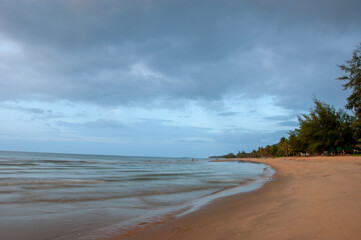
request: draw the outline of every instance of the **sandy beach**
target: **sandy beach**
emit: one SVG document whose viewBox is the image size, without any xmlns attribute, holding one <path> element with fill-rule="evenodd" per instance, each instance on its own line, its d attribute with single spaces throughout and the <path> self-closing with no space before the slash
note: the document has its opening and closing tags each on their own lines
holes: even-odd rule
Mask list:
<svg viewBox="0 0 361 240">
<path fill-rule="evenodd" d="M 148 239 L 155 239 L 159 240 L 166 239 L 218 239 L 222 240 L 233 239 L 322 239 L 332 240 L 349 239 L 361 239 L 361 157 L 345 156 L 335 156 L 333 157 L 283 158 L 275 159 L 248 159 L 252 161 L 266 163 L 276 170 L 273 181 L 266 184 L 260 189 L 255 191 L 218 199 L 197 211 L 175 219 L 171 219 L 160 224 L 153 225 L 131 236 L 114 237 L 113 239 L 125 239 L 129 240 Z"/>
</svg>

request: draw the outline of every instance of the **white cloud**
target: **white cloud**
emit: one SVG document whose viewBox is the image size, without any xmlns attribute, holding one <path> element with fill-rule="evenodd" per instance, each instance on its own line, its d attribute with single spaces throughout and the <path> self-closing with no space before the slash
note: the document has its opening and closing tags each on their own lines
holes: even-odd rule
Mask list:
<svg viewBox="0 0 361 240">
<path fill-rule="evenodd" d="M 0 54 L 19 54 L 22 50 L 20 44 L 2 37 L 1 36 L 0 34 Z"/>
<path fill-rule="evenodd" d="M 161 79 L 165 77 L 161 74 L 157 72 L 153 71 L 143 63 L 139 62 L 140 63 L 136 63 L 131 66 L 131 74 L 132 74 L 136 76 L 140 76 L 146 78 L 157 78 Z"/>
</svg>

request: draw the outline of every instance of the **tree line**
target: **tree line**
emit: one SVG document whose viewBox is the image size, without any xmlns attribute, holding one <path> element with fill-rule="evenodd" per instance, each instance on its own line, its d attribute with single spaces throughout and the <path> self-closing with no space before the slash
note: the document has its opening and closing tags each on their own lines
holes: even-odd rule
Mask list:
<svg viewBox="0 0 361 240">
<path fill-rule="evenodd" d="M 335 107 L 323 102 L 314 97 L 314 105 L 308 114 L 300 114 L 298 117 L 299 127 L 288 132 L 288 138 L 282 137 L 278 143 L 264 147 L 259 147 L 257 149 L 247 153 L 243 151 L 236 154 L 231 153 L 220 157 L 233 158 L 233 157 L 242 158 L 277 157 L 286 156 L 307 155 L 336 154 L 348 152 L 352 152 L 356 147 L 357 143 L 361 143 L 361 43 L 353 52 L 351 59 L 346 61 L 346 64 L 338 66 L 345 73 L 337 79 L 343 81 L 344 90 L 351 90 L 351 94 L 347 99 L 347 103 L 345 107 L 350 113 L 345 110 L 341 109 L 336 110 Z"/>
</svg>

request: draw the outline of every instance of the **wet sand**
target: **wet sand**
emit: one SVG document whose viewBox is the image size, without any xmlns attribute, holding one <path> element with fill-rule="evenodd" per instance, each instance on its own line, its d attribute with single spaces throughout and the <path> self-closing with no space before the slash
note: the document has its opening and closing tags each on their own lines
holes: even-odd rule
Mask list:
<svg viewBox="0 0 361 240">
<path fill-rule="evenodd" d="M 133 236 L 119 236 L 111 239 L 124 239 L 128 240 L 149 239 L 163 240 L 168 239 L 192 239 L 203 240 L 218 239 L 222 240 L 233 239 L 303 239 L 325 239 L 329 240 L 350 239 L 361 239 L 361 157 L 343 156 L 333 157 L 282 158 L 278 159 L 249 159 L 253 161 L 265 163 L 277 170 L 273 181 L 265 184 L 262 188 L 255 191 L 218 199 L 197 211 L 184 216 L 166 221 L 160 224 L 153 225 L 140 232 L 127 233 Z"/>
</svg>

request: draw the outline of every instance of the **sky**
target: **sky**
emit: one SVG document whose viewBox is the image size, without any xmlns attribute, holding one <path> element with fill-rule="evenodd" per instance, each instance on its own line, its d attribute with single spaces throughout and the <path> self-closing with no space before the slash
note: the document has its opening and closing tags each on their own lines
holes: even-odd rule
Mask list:
<svg viewBox="0 0 361 240">
<path fill-rule="evenodd" d="M 316 1 L 272 0 L 224 0 L 220 1 L 170 0 L 0 0 L 0 150 L 147 156 L 204 157 L 251 150 L 276 143 L 291 130 L 298 127 L 297 116 L 310 110 L 315 97 L 338 108 L 344 107 L 349 92 L 343 91 L 342 82 L 336 79 L 343 74 L 338 66 L 351 58 L 352 52 L 361 41 L 361 0 L 320 0 Z"/>
</svg>

